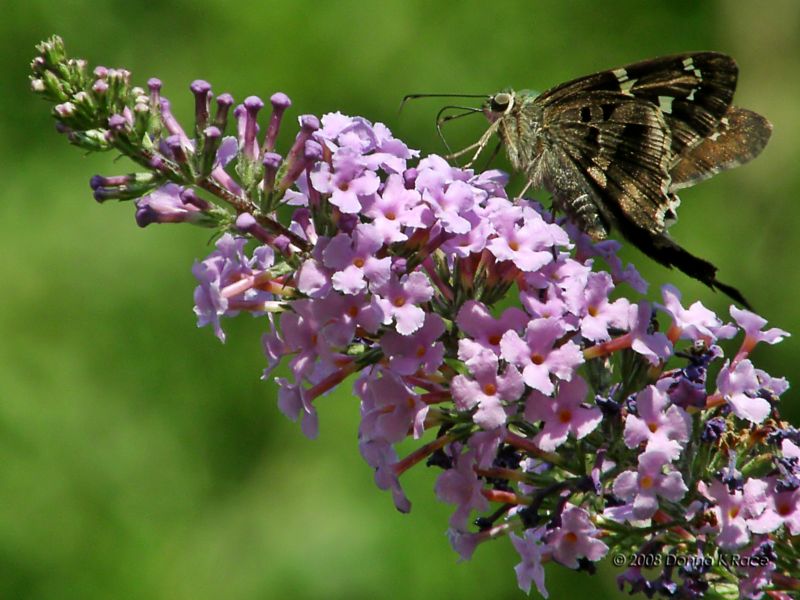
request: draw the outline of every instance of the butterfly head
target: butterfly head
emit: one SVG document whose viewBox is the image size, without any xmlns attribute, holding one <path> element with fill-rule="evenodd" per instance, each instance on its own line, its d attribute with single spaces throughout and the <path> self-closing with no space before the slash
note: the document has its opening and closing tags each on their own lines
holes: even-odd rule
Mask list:
<svg viewBox="0 0 800 600">
<path fill-rule="evenodd" d="M 492 123 L 511 113 L 514 107 L 516 98 L 516 93 L 512 90 L 504 90 L 489 97 L 484 103 L 482 109 L 488 120 Z"/>
</svg>

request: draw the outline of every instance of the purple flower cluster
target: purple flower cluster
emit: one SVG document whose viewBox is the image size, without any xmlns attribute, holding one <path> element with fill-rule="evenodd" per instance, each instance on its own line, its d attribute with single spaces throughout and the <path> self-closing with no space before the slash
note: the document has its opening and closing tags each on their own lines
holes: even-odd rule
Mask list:
<svg viewBox="0 0 800 600">
<path fill-rule="evenodd" d="M 435 154 L 421 158 L 382 124 L 337 113 L 299 117 L 300 128 L 285 156 L 275 150 L 288 100 L 284 93 L 271 96 L 272 112 L 263 136 L 257 121 L 263 101 L 252 96 L 236 107 L 228 94 L 217 96 L 215 117 L 211 118 L 211 85 L 194 81 L 195 127 L 188 135 L 172 115 L 158 80 L 150 80 L 148 93 L 127 86 L 128 74 L 102 68 L 89 77 L 83 64 L 71 67 L 92 103 L 108 97 L 109 84 L 121 88 L 105 106 L 107 116 L 88 123 L 81 97 L 65 101 L 44 75 L 58 58 L 58 49 L 47 45 L 35 65 L 35 90 L 61 100 L 55 111 L 61 129 L 77 145 L 106 144 L 123 151 L 148 171 L 130 176 L 93 178 L 96 198 L 137 198 L 138 224 L 185 222 L 217 228 L 216 250 L 193 267 L 198 326 L 210 325 L 223 341 L 222 319 L 244 311 L 267 319 L 265 379 L 282 363 L 287 374 L 277 377 L 279 409 L 312 438 L 318 433 L 317 401 L 351 377 L 353 393 L 360 401 L 359 447 L 380 488 L 391 492 L 396 507 L 405 513 L 412 506 L 399 481 L 404 472 L 423 461 L 442 470 L 433 486 L 438 499 L 454 506 L 448 538 L 461 557 L 467 560 L 481 542 L 507 535 L 521 557 L 515 571 L 522 590 L 534 586 L 546 597 L 544 564 L 549 561 L 588 572 L 610 551 L 701 558 L 720 548 L 753 559 L 729 569 L 697 560 L 676 570 L 668 565 L 649 580 L 637 565 L 619 576 L 621 589 L 691 599 L 738 576 L 741 598 L 758 598 L 800 585 L 786 565 L 798 558 L 791 543 L 800 532 L 800 433 L 780 419 L 776 403 L 789 384 L 755 367 L 749 356 L 757 343 L 775 344 L 788 335 L 749 311 L 731 307 L 729 324 L 698 302 L 685 308 L 675 287 L 664 286 L 659 304 L 620 295 L 621 284 L 643 294 L 647 286 L 633 267 L 620 262 L 617 242 L 596 242 L 532 200 L 508 197 L 504 172 L 461 170 Z M 223 137 L 230 108 L 237 122 L 237 136 Z M 410 439 L 417 449 L 400 458 L 397 445 Z M 726 354 L 726 347 L 743 332 L 739 347 Z"/>
</svg>

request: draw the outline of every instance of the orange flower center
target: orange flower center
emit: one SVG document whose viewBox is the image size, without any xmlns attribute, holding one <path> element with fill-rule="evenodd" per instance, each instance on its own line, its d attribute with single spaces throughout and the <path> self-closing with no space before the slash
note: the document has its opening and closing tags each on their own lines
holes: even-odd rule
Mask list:
<svg viewBox="0 0 800 600">
<path fill-rule="evenodd" d="M 483 391 L 485 395 L 492 396 L 496 394 L 497 390 L 496 385 L 491 383 L 487 383 L 487 384 L 483 386 Z"/>
<path fill-rule="evenodd" d="M 783 517 L 786 517 L 790 515 L 794 512 L 794 507 L 790 503 L 786 502 L 781 502 L 776 504 L 776 508 L 779 515 Z"/>
<path fill-rule="evenodd" d="M 536 365 L 540 365 L 543 364 L 545 360 L 543 356 L 537 353 L 535 353 L 531 355 L 530 359 L 532 363 Z"/>
<path fill-rule="evenodd" d="M 398 297 L 394 299 L 393 303 L 395 307 L 402 307 L 406 303 L 406 299 L 403 297 Z"/>
</svg>

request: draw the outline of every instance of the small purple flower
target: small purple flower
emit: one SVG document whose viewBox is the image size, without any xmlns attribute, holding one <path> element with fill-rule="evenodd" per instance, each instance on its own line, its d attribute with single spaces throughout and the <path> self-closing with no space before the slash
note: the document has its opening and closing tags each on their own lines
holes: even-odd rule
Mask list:
<svg viewBox="0 0 800 600">
<path fill-rule="evenodd" d="M 509 330 L 520 332 L 524 330 L 530 319 L 523 311 L 515 307 L 511 307 L 505 310 L 499 318 L 495 319 L 487 307 L 483 304 L 474 300 L 468 300 L 461 308 L 456 318 L 456 322 L 460 329 L 479 345 L 492 351 L 496 354 L 500 355 L 500 343 L 503 336 Z"/>
<path fill-rule="evenodd" d="M 330 202 L 337 207 L 344 213 L 355 214 L 361 211 L 363 202 L 369 201 L 377 191 L 380 185 L 380 179 L 374 171 L 366 170 L 359 154 L 352 149 L 342 148 L 334 155 L 332 168 L 326 162 L 318 162 L 310 176 L 312 185 L 318 192 L 331 195 Z"/>
<path fill-rule="evenodd" d="M 748 518 L 757 517 L 764 508 L 765 498 L 766 482 L 762 480 L 749 478 L 745 483 L 742 491 L 737 490 L 732 493 L 722 481 L 714 480 L 710 486 L 701 480 L 698 484 L 698 491 L 714 503 L 713 511 L 717 519 L 719 530 L 717 537 L 717 545 L 726 550 L 731 550 L 739 548 L 749 542 L 750 536 L 747 524 Z"/>
<path fill-rule="evenodd" d="M 633 339 L 631 347 L 634 351 L 644 356 L 651 364 L 656 365 L 668 359 L 672 353 L 672 345 L 664 334 L 651 331 L 651 319 L 652 313 L 649 303 L 643 301 L 635 305 L 631 305 L 629 311 L 629 323 L 630 333 Z"/>
<path fill-rule="evenodd" d="M 362 382 L 355 387 L 362 401 L 361 407 L 362 419 L 359 435 L 366 439 L 384 439 L 391 443 L 396 443 L 406 438 L 411 430 L 415 439 L 419 438 L 424 431 L 424 421 L 428 411 L 427 405 L 398 377 L 390 372 L 378 370 L 365 375 Z"/>
<path fill-rule="evenodd" d="M 583 289 L 591 271 L 591 267 L 581 263 L 569 257 L 567 253 L 562 252 L 551 262 L 538 271 L 524 274 L 523 283 L 521 287 L 521 296 L 524 302 L 524 295 L 537 295 L 542 291 L 552 292 L 556 295 L 564 295 L 572 288 Z"/>
<path fill-rule="evenodd" d="M 723 325 L 720 319 L 710 310 L 705 307 L 698 301 L 694 303 L 686 310 L 680 303 L 681 293 L 673 285 L 664 285 L 661 290 L 664 301 L 663 310 L 669 314 L 673 321 L 673 326 L 680 330 L 680 338 L 695 341 L 702 340 L 709 344 L 713 343 L 720 339 L 731 339 L 736 333 L 736 328 L 731 325 Z"/>
<path fill-rule="evenodd" d="M 569 503 L 561 515 L 561 525 L 550 532 L 547 539 L 548 546 L 552 551 L 553 558 L 568 568 L 577 569 L 579 565 L 578 559 L 583 557 L 593 562 L 600 560 L 608 550 L 608 546 L 596 537 L 599 532 L 592 523 L 587 511 Z"/>
<path fill-rule="evenodd" d="M 578 345 L 570 340 L 556 347 L 556 343 L 566 332 L 565 325 L 555 318 L 535 319 L 529 322 L 523 340 L 515 330 L 508 330 L 503 336 L 500 343 L 502 358 L 523 369 L 523 377 L 527 385 L 545 394 L 551 394 L 555 387 L 551 379 L 551 374 L 562 380 L 570 380 L 576 367 L 585 361 Z"/>
<path fill-rule="evenodd" d="M 557 245 L 566 246 L 570 242 L 565 231 L 556 225 L 545 223 L 537 213 L 530 210 L 527 214 L 528 218 L 520 226 L 509 217 L 501 219 L 495 226 L 497 230 L 498 236 L 489 241 L 487 246 L 498 261 L 508 260 L 513 262 L 521 271 L 528 272 L 537 271 L 545 265 L 553 261 L 552 246 Z"/>
<path fill-rule="evenodd" d="M 754 533 L 769 533 L 784 525 L 792 536 L 800 535 L 800 488 L 785 490 L 776 489 L 776 479 L 770 477 L 768 490 L 766 494 L 766 504 L 763 512 L 756 518 L 748 521 L 748 527 Z"/>
<path fill-rule="evenodd" d="M 546 530 L 543 526 L 536 529 L 526 529 L 522 538 L 512 533 L 509 536 L 521 559 L 520 563 L 515 566 L 518 584 L 522 592 L 529 593 L 532 582 L 543 597 L 548 599 L 548 592 L 545 586 L 545 572 L 542 562 L 547 546 L 542 540 Z"/>
<path fill-rule="evenodd" d="M 491 430 L 479 431 L 474 432 L 470 437 L 468 443 L 468 447 L 476 453 L 475 457 L 477 468 L 490 468 L 495 462 L 498 456 L 498 452 L 505 437 L 506 431 L 504 428 L 496 428 Z"/>
<path fill-rule="evenodd" d="M 556 318 L 562 321 L 568 329 L 572 330 L 577 329 L 578 324 L 578 320 L 570 311 L 569 307 L 565 301 L 562 294 L 557 294 L 552 286 L 545 292 L 540 291 L 535 294 L 531 294 L 524 292 L 520 294 L 520 299 L 523 306 L 529 315 L 536 318 Z"/>
<path fill-rule="evenodd" d="M 566 293 L 567 303 L 572 314 L 580 317 L 580 330 L 583 337 L 594 342 L 601 342 L 610 340 L 609 327 L 621 329 L 627 327 L 629 318 L 630 304 L 627 299 L 621 298 L 611 303 L 608 295 L 615 289 L 609 273 L 600 273 L 590 273 L 583 289 L 576 286 L 572 288 Z"/>
<path fill-rule="evenodd" d="M 184 193 L 184 188 L 173 183 L 168 183 L 140 198 L 136 202 L 137 209 L 136 216 L 137 223 L 141 228 L 153 223 L 171 223 L 188 222 L 197 223 L 207 218 L 204 208 L 208 205 L 192 194 Z"/>
<path fill-rule="evenodd" d="M 291 306 L 292 310 L 282 313 L 280 319 L 280 327 L 284 346 L 283 353 L 296 355 L 289 361 L 289 366 L 297 381 L 304 378 L 311 381 L 318 366 L 318 359 L 324 359 L 328 364 L 333 360 L 332 349 L 325 338 L 321 335 L 322 325 L 313 311 L 313 301 L 304 299 L 292 302 Z"/>
<path fill-rule="evenodd" d="M 377 139 L 367 119 L 350 117 L 338 112 L 325 114 L 320 121 L 322 126 L 316 134 L 323 139 L 336 143 L 329 145 L 331 149 L 336 150 L 339 145 L 348 147 L 362 153 L 367 152 L 375 148 Z"/>
<path fill-rule="evenodd" d="M 405 143 L 398 139 L 393 137 L 388 127 L 382 123 L 378 122 L 372 126 L 377 145 L 376 150 L 364 157 L 369 168 L 375 169 L 379 167 L 389 174 L 401 174 L 406 168 L 406 160 L 419 156 L 419 151 L 410 149 Z"/>
<path fill-rule="evenodd" d="M 616 496 L 628 502 L 632 502 L 632 513 L 636 520 L 650 519 L 658 509 L 658 496 L 675 503 L 682 498 L 688 490 L 684 483 L 680 472 L 669 464 L 670 456 L 660 450 L 643 452 L 639 457 L 639 464 L 638 471 L 627 470 L 622 473 L 616 478 L 613 484 L 613 491 Z"/>
<path fill-rule="evenodd" d="M 474 213 L 470 213 L 465 217 L 471 224 L 471 228 L 467 233 L 450 236 L 442 243 L 441 247 L 444 252 L 450 255 L 461 258 L 467 258 L 471 255 L 477 255 L 484 250 L 490 237 L 493 233 L 493 229 L 488 220 L 479 217 Z"/>
<path fill-rule="evenodd" d="M 341 149 L 362 155 L 366 168 L 374 171 L 381 167 L 385 172 L 393 174 L 402 173 L 405 168 L 406 160 L 419 155 L 418 151 L 409 149 L 405 143 L 393 137 L 389 129 L 382 123 L 373 124 L 361 117 L 349 117 L 337 112 L 325 114 L 322 119 L 322 127 L 317 133 L 317 138 L 333 152 L 338 153 Z"/>
<path fill-rule="evenodd" d="M 566 441 L 569 434 L 578 439 L 585 437 L 597 427 L 602 419 L 600 408 L 583 406 L 588 394 L 588 386 L 581 376 L 576 376 L 570 381 L 559 382 L 558 393 L 554 399 L 534 390 L 527 399 L 525 410 L 525 419 L 532 422 L 544 420 L 544 426 L 534 441 L 543 451 L 550 452 Z"/>
<path fill-rule="evenodd" d="M 763 342 L 772 345 L 782 341 L 784 337 L 788 337 L 791 334 L 775 327 L 765 331 L 761 331 L 768 321 L 758 315 L 750 311 L 743 309 L 739 309 L 732 305 L 730 308 L 730 313 L 739 326 L 745 331 L 745 339 L 742 350 L 748 353 L 758 343 Z"/>
<path fill-rule="evenodd" d="M 717 385 L 719 392 L 726 400 L 737 417 L 756 423 L 760 423 L 770 414 L 771 406 L 769 401 L 757 395 L 761 386 L 755 369 L 749 359 L 744 359 L 732 366 L 727 360 L 717 378 Z"/>
<path fill-rule="evenodd" d="M 443 229 L 449 233 L 458 234 L 463 234 L 471 231 L 472 225 L 466 217 L 473 209 L 476 203 L 475 188 L 463 181 L 454 181 L 445 187 L 431 187 L 424 190 L 422 194 L 422 200 L 427 203 L 436 219 L 440 222 Z"/>
<path fill-rule="evenodd" d="M 461 561 L 469 560 L 480 543 L 490 540 L 502 537 L 507 533 L 510 528 L 510 524 L 506 523 L 473 533 L 453 528 L 449 528 L 447 532 L 447 536 L 453 550 L 458 553 Z"/>
<path fill-rule="evenodd" d="M 442 157 L 435 155 L 430 155 L 420 160 L 416 168 L 417 174 L 414 184 L 415 189 L 424 195 L 426 192 L 430 194 L 440 194 L 443 189 L 453 182 L 458 181 L 467 182 L 470 178 L 469 174 L 465 171 L 457 167 L 453 167 Z"/>
<path fill-rule="evenodd" d="M 272 248 L 263 246 L 255 250 L 251 259 L 247 258 L 243 250 L 247 242 L 246 238 L 238 238 L 226 233 L 216 242 L 216 248 L 207 258 L 200 262 L 195 262 L 192 271 L 199 283 L 194 292 L 195 312 L 198 317 L 198 328 L 211 323 L 218 338 L 224 342 L 225 336 L 220 324 L 220 316 L 230 317 L 237 315 L 239 310 L 246 308 L 254 308 L 272 299 L 272 295 L 250 286 L 244 293 L 234 297 L 229 297 L 223 292 L 226 286 L 251 276 L 272 266 L 274 259 Z"/>
<path fill-rule="evenodd" d="M 457 375 L 451 383 L 451 391 L 456 407 L 460 410 L 468 410 L 477 405 L 478 408 L 473 418 L 476 424 L 487 430 L 492 430 L 504 424 L 506 420 L 506 414 L 503 402 L 512 402 L 520 398 L 524 390 L 524 383 L 518 370 L 512 365 L 507 368 L 504 373 L 498 374 L 498 357 L 490 350 L 483 349 L 470 361 L 469 366 L 471 376 Z"/>
<path fill-rule="evenodd" d="M 283 378 L 276 378 L 275 381 L 279 387 L 278 400 L 278 408 L 285 416 L 295 422 L 302 415 L 301 424 L 301 430 L 309 439 L 315 439 L 318 434 L 318 416 L 314 407 L 308 399 L 306 391 L 302 385 L 294 384 Z"/>
<path fill-rule="evenodd" d="M 330 292 L 332 287 L 331 276 L 331 270 L 326 268 L 317 258 L 307 258 L 300 266 L 296 275 L 295 281 L 298 291 L 314 299 L 323 298 L 327 296 Z M 321 239 L 319 244 L 314 251 L 315 256 L 321 254 L 321 250 L 325 247 L 325 240 Z"/>
<path fill-rule="evenodd" d="M 391 331 L 387 332 L 382 338 L 380 344 L 385 356 L 389 357 L 389 369 L 400 375 L 412 375 L 420 369 L 425 373 L 434 373 L 443 362 L 445 352 L 443 343 L 437 341 L 445 331 L 444 321 L 438 315 L 429 313 L 425 316 L 423 326 L 410 335 L 404 335 Z"/>
<path fill-rule="evenodd" d="M 314 303 L 314 313 L 321 325 L 321 333 L 332 346 L 344 347 L 352 341 L 359 327 L 369 334 L 376 334 L 383 320 L 383 313 L 375 298 L 366 294 L 348 295 L 333 292 Z"/>
<path fill-rule="evenodd" d="M 398 460 L 397 454 L 391 444 L 384 439 L 376 439 L 360 438 L 359 443 L 359 448 L 363 457 L 369 466 L 375 469 L 375 483 L 380 490 L 391 490 L 394 503 L 397 510 L 403 513 L 408 513 L 411 509 L 411 503 L 405 495 L 395 472 L 394 466 Z"/>
<path fill-rule="evenodd" d="M 352 236 L 342 233 L 338 234 L 330 240 L 322 254 L 322 261 L 325 266 L 335 271 L 331 278 L 334 289 L 346 294 L 357 294 L 365 290 L 368 282 L 378 285 L 384 284 L 388 281 L 391 264 L 391 257 L 377 258 L 375 253 L 383 247 L 382 240 L 375 230 L 368 227 L 358 226 Z"/>
<path fill-rule="evenodd" d="M 609 268 L 614 284 L 626 283 L 633 289 L 642 294 L 647 293 L 648 285 L 631 263 L 623 267 L 622 262 L 616 253 L 621 249 L 621 244 L 615 240 L 603 240 L 599 242 L 595 242 L 585 233 L 581 231 L 572 222 L 567 222 L 564 226 L 569 233 L 576 246 L 575 257 L 577 261 L 583 262 L 592 257 L 599 256 L 605 261 Z"/>
<path fill-rule="evenodd" d="M 423 228 L 422 215 L 425 207 L 421 202 L 421 195 L 415 190 L 406 188 L 400 175 L 394 174 L 388 177 L 382 192 L 365 202 L 363 214 L 371 219 L 371 225 L 375 230 L 378 238 L 385 244 L 389 244 L 409 239 L 403 231 L 404 228 Z"/>
<path fill-rule="evenodd" d="M 485 511 L 489 508 L 489 503 L 482 493 L 483 486 L 474 469 L 475 463 L 475 455 L 474 450 L 455 456 L 453 467 L 443 472 L 436 481 L 435 490 L 437 498 L 444 502 L 457 505 L 456 511 L 451 515 L 450 522 L 451 527 L 462 530 L 466 528 L 470 514 L 472 510 Z"/>
<path fill-rule="evenodd" d="M 509 183 L 509 175 L 505 172 L 498 169 L 491 169 L 480 173 L 472 177 L 469 181 L 470 184 L 487 192 L 490 196 L 495 197 L 506 198 L 505 186 Z"/>
<path fill-rule="evenodd" d="M 413 333 L 423 325 L 426 313 L 417 305 L 429 301 L 433 296 L 434 290 L 425 274 L 415 271 L 399 279 L 393 276 L 384 284 L 377 286 L 374 291 L 378 298 L 379 305 L 384 313 L 384 324 L 389 325 L 394 319 L 398 333 L 405 335 Z"/>
<path fill-rule="evenodd" d="M 781 451 L 785 457 L 797 459 L 800 464 L 800 447 L 788 439 L 784 439 L 781 443 Z"/>
<path fill-rule="evenodd" d="M 648 451 L 662 451 L 673 460 L 680 455 L 682 445 L 688 442 L 691 429 L 691 419 L 685 411 L 674 404 L 670 405 L 669 399 L 666 393 L 655 386 L 649 385 L 636 396 L 636 405 L 638 416 L 630 413 L 625 420 L 624 438 L 625 443 L 629 448 L 633 448 L 646 441 Z"/>
</svg>

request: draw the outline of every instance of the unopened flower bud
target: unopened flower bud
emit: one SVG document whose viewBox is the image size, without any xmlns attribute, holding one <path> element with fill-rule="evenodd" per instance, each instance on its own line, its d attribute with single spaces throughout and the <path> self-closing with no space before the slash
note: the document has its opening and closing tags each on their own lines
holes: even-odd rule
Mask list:
<svg viewBox="0 0 800 600">
<path fill-rule="evenodd" d="M 191 84 L 190 88 L 195 98 L 195 130 L 198 136 L 207 125 L 209 116 L 209 107 L 211 95 L 211 86 L 207 81 L 201 80 L 196 80 Z"/>
<path fill-rule="evenodd" d="M 291 106 L 291 100 L 286 94 L 279 92 L 272 95 L 270 99 L 273 108 L 263 148 L 265 152 L 271 151 L 275 148 L 275 144 L 279 131 L 282 117 L 286 109 Z"/>
</svg>

